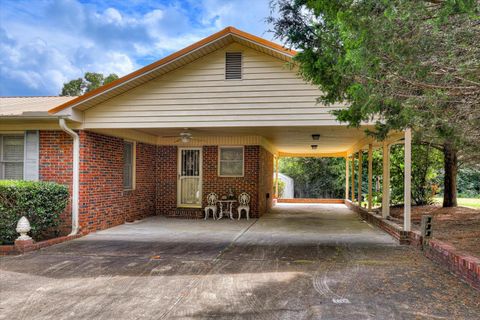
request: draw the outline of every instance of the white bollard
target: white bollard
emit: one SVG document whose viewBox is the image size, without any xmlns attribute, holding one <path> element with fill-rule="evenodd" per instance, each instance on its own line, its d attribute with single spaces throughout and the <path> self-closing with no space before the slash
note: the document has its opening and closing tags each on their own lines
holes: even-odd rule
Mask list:
<svg viewBox="0 0 480 320">
<path fill-rule="evenodd" d="M 24 216 L 22 216 L 19 220 L 17 224 L 16 231 L 21 235 L 15 240 L 24 241 L 32 240 L 32 238 L 27 234 L 31 229 L 30 223 L 29 223 L 28 219 Z"/>
</svg>

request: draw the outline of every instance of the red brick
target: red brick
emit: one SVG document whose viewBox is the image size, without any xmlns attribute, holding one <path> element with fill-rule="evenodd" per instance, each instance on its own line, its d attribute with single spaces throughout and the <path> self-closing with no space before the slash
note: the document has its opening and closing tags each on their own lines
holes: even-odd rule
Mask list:
<svg viewBox="0 0 480 320">
<path fill-rule="evenodd" d="M 72 181 L 72 166 L 73 144 L 71 137 L 62 131 L 40 131 L 39 138 L 39 179 L 43 181 L 49 181 L 69 186 L 69 192 L 72 193 L 72 189 L 71 185 Z M 70 233 L 71 229 L 71 202 L 69 201 L 65 210 L 61 215 L 62 223 L 60 229 L 60 234 L 63 235 Z"/>
<path fill-rule="evenodd" d="M 156 187 L 154 174 L 156 163 L 155 155 L 156 151 L 156 146 L 140 143 L 136 143 L 136 190 L 124 191 L 123 186 L 123 163 L 124 141 L 123 139 L 80 130 L 80 203 L 79 216 L 80 224 L 83 233 L 100 230 L 155 214 L 155 191 Z"/>
<path fill-rule="evenodd" d="M 267 211 L 271 206 L 271 201 L 273 190 L 273 156 L 260 146 L 245 146 L 244 157 L 244 164 L 245 168 L 243 177 L 222 177 L 218 176 L 218 146 L 206 146 L 202 147 L 203 157 L 202 171 L 203 175 L 202 184 L 203 201 L 202 208 L 206 205 L 205 200 L 207 195 L 211 192 L 217 193 L 220 197 L 228 194 L 230 186 L 237 196 L 242 192 L 247 192 L 251 197 L 251 205 L 250 217 L 257 217 Z M 158 146 L 157 151 L 157 214 L 173 217 L 194 218 L 198 218 L 203 217 L 202 209 L 177 208 L 177 165 L 178 149 L 174 146 Z M 270 199 L 266 199 L 266 193 L 269 193 Z"/>
</svg>

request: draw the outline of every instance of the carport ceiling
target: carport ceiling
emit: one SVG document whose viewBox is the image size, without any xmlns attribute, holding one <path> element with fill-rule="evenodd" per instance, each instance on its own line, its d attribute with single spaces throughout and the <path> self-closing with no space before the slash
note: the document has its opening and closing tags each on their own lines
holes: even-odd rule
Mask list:
<svg viewBox="0 0 480 320">
<path fill-rule="evenodd" d="M 136 129 L 142 132 L 161 137 L 179 135 L 181 132 L 190 131 L 194 137 L 225 136 L 262 136 L 277 148 L 279 152 L 286 153 L 312 153 L 311 145 L 314 144 L 318 145 L 317 152 L 328 153 L 344 152 L 365 137 L 364 128 L 359 129 L 355 128 L 348 128 L 344 126 L 293 126 L 291 127 L 247 127 L 215 128 L 166 128 Z M 312 134 L 320 134 L 320 138 L 316 141 L 312 139 Z"/>
</svg>

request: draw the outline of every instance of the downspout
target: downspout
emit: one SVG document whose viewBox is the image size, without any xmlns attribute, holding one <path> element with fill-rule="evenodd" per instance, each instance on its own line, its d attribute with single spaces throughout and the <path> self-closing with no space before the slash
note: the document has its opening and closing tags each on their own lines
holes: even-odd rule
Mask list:
<svg viewBox="0 0 480 320">
<path fill-rule="evenodd" d="M 76 235 L 79 230 L 79 175 L 80 153 L 80 142 L 79 135 L 67 126 L 64 118 L 59 118 L 59 125 L 62 130 L 72 137 L 73 141 L 73 156 L 72 189 L 72 201 L 71 205 L 72 221 L 72 230 L 70 235 Z"/>
</svg>

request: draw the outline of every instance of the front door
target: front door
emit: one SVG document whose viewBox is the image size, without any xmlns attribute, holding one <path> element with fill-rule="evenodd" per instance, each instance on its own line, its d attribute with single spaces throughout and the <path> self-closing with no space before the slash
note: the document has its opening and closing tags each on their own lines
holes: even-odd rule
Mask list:
<svg viewBox="0 0 480 320">
<path fill-rule="evenodd" d="M 179 207 L 201 207 L 201 203 L 202 165 L 202 150 L 199 148 L 179 148 L 178 161 L 178 194 L 177 198 Z"/>
</svg>

